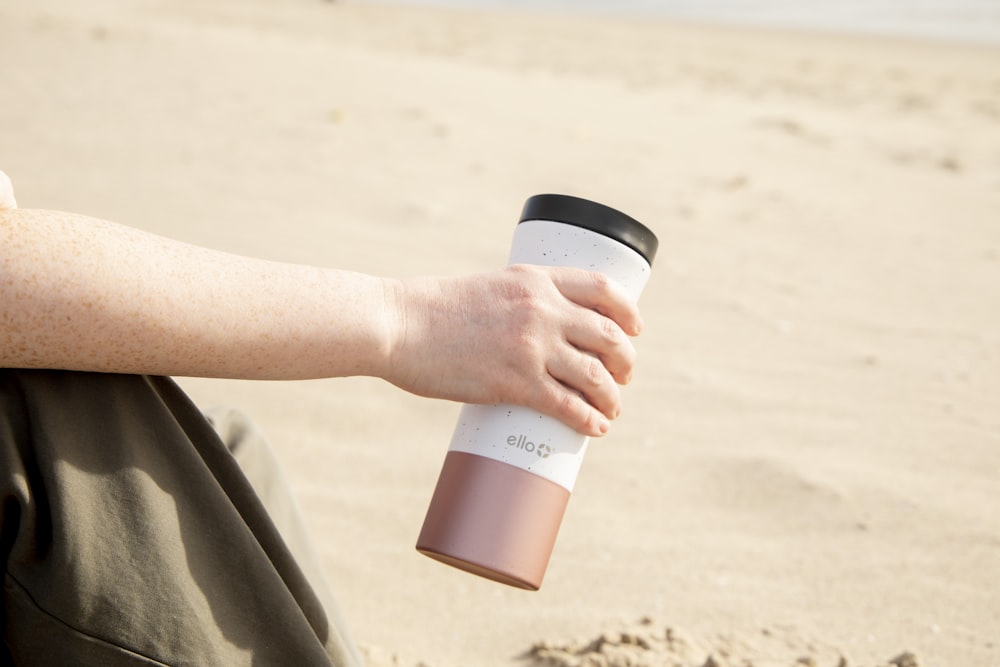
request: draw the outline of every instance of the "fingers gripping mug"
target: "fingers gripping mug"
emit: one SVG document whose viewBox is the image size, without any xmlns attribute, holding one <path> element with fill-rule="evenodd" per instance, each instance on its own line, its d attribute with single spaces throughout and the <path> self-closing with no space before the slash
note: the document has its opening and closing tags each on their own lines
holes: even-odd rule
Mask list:
<svg viewBox="0 0 1000 667">
<path fill-rule="evenodd" d="M 515 587 L 537 590 L 540 586 L 589 440 L 561 422 L 523 407 L 511 405 L 468 405 L 463 406 L 416 546 L 420 552 L 452 566 Z M 654 234 L 640 223 L 615 209 L 584 199 L 561 195 L 544 194 L 528 198 L 514 234 L 509 263 L 572 267 L 602 272 L 620 283 L 632 298 L 637 300 L 648 279 L 658 243 Z"/>
</svg>

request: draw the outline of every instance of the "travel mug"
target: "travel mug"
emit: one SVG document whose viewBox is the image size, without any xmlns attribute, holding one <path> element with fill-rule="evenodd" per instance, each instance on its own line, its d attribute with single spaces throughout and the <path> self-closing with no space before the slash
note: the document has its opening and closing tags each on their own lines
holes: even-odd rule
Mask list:
<svg viewBox="0 0 1000 667">
<path fill-rule="evenodd" d="M 535 590 L 540 587 L 573 486 L 586 450 L 588 438 L 554 419 L 518 405 L 463 405 L 416 547 L 421 553 L 458 568 L 514 587 Z M 509 264 L 566 266 L 602 272 L 620 283 L 636 301 L 649 277 L 658 242 L 654 234 L 641 223 L 612 208 L 587 200 L 563 195 L 545 194 L 528 198 L 513 237 Z"/>
</svg>

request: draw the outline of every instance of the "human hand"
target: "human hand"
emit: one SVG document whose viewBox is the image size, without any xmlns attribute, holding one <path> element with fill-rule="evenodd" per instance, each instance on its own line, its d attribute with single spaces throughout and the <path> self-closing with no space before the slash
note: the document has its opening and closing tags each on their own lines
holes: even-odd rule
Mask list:
<svg viewBox="0 0 1000 667">
<path fill-rule="evenodd" d="M 396 282 L 391 293 L 397 315 L 385 379 L 414 394 L 471 403 L 509 403 L 527 406 L 564 422 L 584 435 L 603 436 L 621 410 L 620 386 L 631 381 L 636 352 L 629 337 L 637 335 L 642 327 L 638 309 L 620 286 L 602 274 L 575 269 L 521 265 L 484 275 L 445 279 L 424 279 Z"/>
<path fill-rule="evenodd" d="M 0 171 L 0 211 L 18 208 L 14 197 L 12 184 L 10 180 L 4 172 Z"/>
</svg>

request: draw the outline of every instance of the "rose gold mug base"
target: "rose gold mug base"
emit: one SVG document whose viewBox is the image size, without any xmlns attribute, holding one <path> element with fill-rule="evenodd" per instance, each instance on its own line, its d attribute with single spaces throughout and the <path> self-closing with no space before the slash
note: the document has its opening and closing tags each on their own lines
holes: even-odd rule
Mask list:
<svg viewBox="0 0 1000 667">
<path fill-rule="evenodd" d="M 570 495 L 564 487 L 517 467 L 485 457 L 456 451 L 448 451 L 416 547 L 421 553 L 467 572 L 522 589 L 539 590 Z"/>
</svg>

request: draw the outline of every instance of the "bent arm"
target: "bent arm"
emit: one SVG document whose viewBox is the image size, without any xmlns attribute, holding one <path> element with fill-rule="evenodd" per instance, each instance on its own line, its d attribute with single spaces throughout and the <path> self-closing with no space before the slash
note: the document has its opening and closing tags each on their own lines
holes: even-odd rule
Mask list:
<svg viewBox="0 0 1000 667">
<path fill-rule="evenodd" d="M 345 271 L 253 259 L 198 247 L 108 222 L 69 213 L 16 209 L 0 212 L 0 367 L 47 368 L 104 372 L 251 379 L 303 379 L 357 375 L 378 376 L 414 394 L 471 403 L 514 403 L 548 414 L 589 435 L 604 435 L 621 408 L 619 385 L 629 382 L 636 355 L 630 339 L 642 326 L 637 308 L 618 286 L 600 274 L 567 268 L 515 266 L 480 275 L 398 281 Z"/>
</svg>

